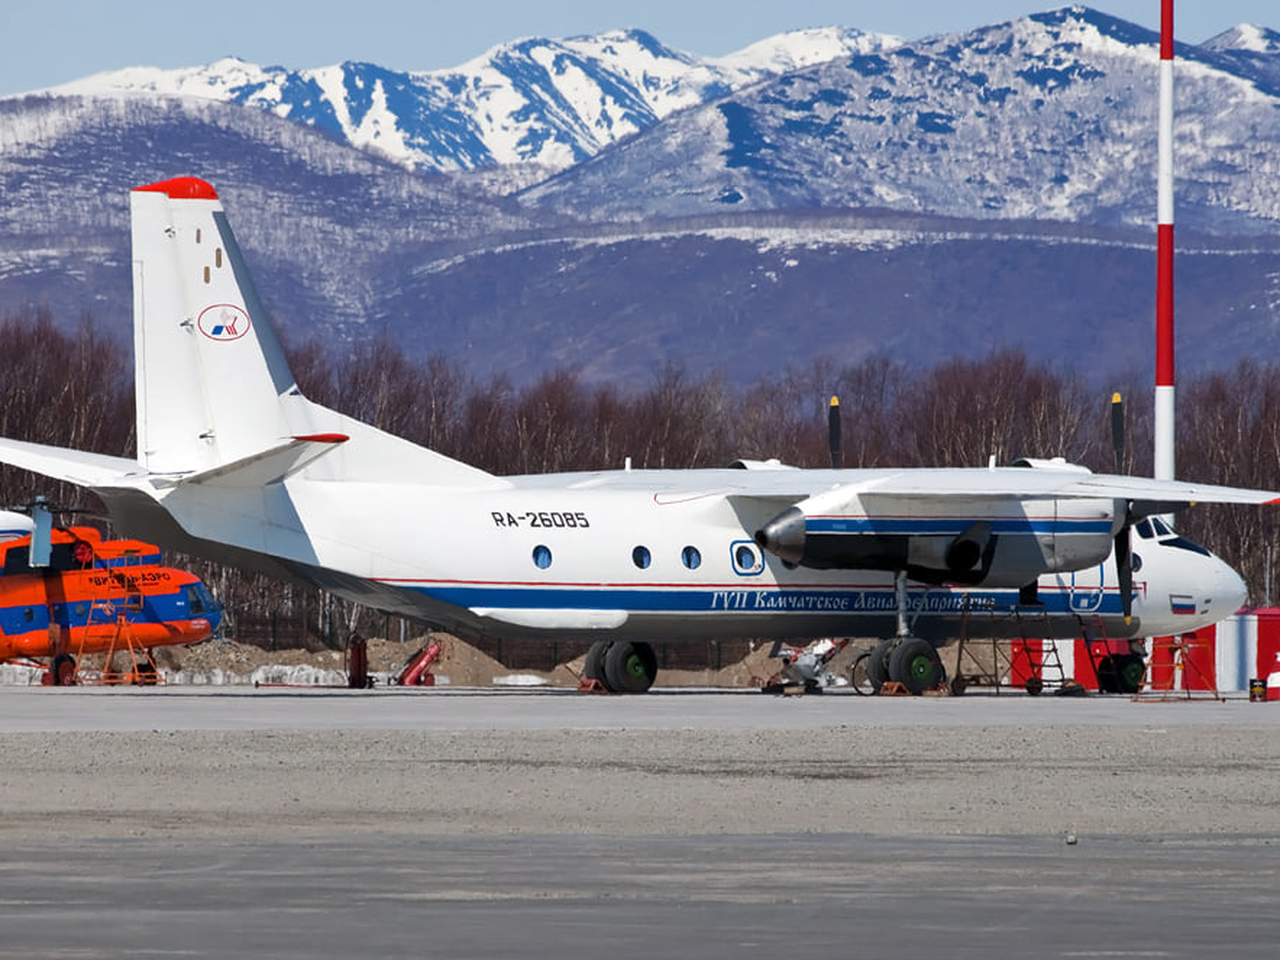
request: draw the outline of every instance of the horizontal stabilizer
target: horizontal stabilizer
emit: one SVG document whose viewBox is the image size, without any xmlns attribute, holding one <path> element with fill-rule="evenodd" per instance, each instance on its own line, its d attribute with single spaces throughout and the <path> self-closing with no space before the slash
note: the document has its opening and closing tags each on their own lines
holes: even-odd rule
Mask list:
<svg viewBox="0 0 1280 960">
<path fill-rule="evenodd" d="M 213 485 L 232 488 L 255 488 L 282 481 L 349 439 L 344 434 L 318 434 L 292 438 L 264 451 L 182 478 L 181 482 L 187 484 Z"/>
</svg>

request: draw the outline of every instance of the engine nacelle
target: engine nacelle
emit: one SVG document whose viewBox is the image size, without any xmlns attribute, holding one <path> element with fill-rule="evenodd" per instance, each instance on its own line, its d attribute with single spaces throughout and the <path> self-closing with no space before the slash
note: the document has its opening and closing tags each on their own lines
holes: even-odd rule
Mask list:
<svg viewBox="0 0 1280 960">
<path fill-rule="evenodd" d="M 869 569 L 907 572 L 911 578 L 925 582 L 1019 588 L 1041 574 L 1074 571 L 1103 563 L 1112 551 L 1114 534 L 1124 515 L 1124 503 L 1111 500 L 988 498 L 892 498 L 881 495 L 844 497 L 844 503 L 832 503 L 830 495 L 821 495 L 787 508 L 755 532 L 756 543 L 788 564 L 819 569 Z"/>
</svg>

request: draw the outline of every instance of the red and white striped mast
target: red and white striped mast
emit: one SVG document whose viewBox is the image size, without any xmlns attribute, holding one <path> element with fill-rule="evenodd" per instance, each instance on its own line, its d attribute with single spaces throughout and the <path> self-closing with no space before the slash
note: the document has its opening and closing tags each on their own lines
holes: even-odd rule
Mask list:
<svg viewBox="0 0 1280 960">
<path fill-rule="evenodd" d="M 1173 273 L 1174 258 L 1173 145 L 1173 59 L 1174 55 L 1173 0 L 1161 0 L 1158 153 L 1157 309 L 1156 332 L 1154 447 L 1154 478 L 1174 480 L 1175 470 L 1174 304 Z"/>
</svg>

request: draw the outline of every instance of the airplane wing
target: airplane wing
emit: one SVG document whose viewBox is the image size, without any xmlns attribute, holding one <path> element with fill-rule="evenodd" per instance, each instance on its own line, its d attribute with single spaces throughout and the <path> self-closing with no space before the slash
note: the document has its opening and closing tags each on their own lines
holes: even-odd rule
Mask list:
<svg viewBox="0 0 1280 960">
<path fill-rule="evenodd" d="M 1184 481 L 1101 474 L 1080 470 L 1058 470 L 1007 467 L 991 469 L 980 468 L 822 471 L 799 471 L 789 474 L 774 474 L 725 493 L 729 498 L 797 502 L 819 497 L 824 501 L 898 499 L 974 500 L 991 499 L 1118 499 L 1170 505 L 1169 509 L 1200 503 L 1264 504 L 1280 502 L 1280 491 L 1258 490 Z"/>
<path fill-rule="evenodd" d="M 15 440 L 0 439 L 0 462 L 88 488 L 117 485 L 122 481 L 145 478 L 146 472 L 135 460 Z"/>
<path fill-rule="evenodd" d="M 1066 497 L 1110 497 L 1138 502 L 1170 503 L 1189 505 L 1196 503 L 1267 504 L 1280 503 L 1280 492 L 1223 486 L 1190 481 L 1162 480 L 1138 477 L 1098 474 L 1080 475 L 1068 489 L 1055 495 Z"/>
</svg>

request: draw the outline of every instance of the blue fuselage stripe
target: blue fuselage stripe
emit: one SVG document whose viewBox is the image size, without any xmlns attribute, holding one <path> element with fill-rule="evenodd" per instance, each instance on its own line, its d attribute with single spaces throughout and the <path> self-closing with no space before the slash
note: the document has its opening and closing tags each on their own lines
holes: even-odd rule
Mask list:
<svg viewBox="0 0 1280 960">
<path fill-rule="evenodd" d="M 813 589 L 732 586 L 719 589 L 695 588 L 669 590 L 636 588 L 557 586 L 519 587 L 500 585 L 426 585 L 400 584 L 440 602 L 463 608 L 492 609 L 565 609 L 578 610 L 619 609 L 639 613 L 686 613 L 692 615 L 715 611 L 854 614 L 891 612 L 897 610 L 894 590 L 871 588 Z M 911 609 L 921 603 L 924 614 L 1009 609 L 1018 603 L 1018 590 L 957 590 L 939 589 L 911 595 Z M 1121 613 L 1119 592 L 1087 589 L 1075 592 L 1101 601 L 1088 607 L 1090 613 Z M 1069 591 L 1041 590 L 1040 600 L 1047 613 L 1074 613 Z"/>
<path fill-rule="evenodd" d="M 910 534 L 958 535 L 973 526 L 973 519 L 937 518 L 905 519 L 901 518 L 829 517 L 808 517 L 804 524 L 807 533 L 843 533 L 887 535 Z M 1074 535 L 1111 534 L 1112 523 L 1108 520 L 1035 520 L 1018 518 L 987 520 L 993 533 L 1013 533 L 1027 535 Z"/>
</svg>

